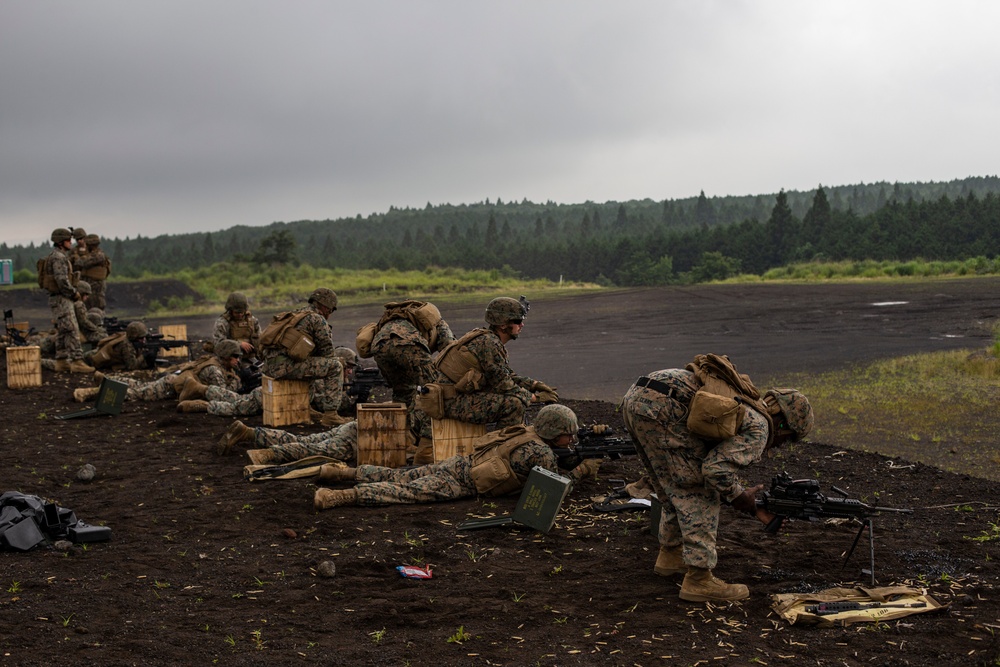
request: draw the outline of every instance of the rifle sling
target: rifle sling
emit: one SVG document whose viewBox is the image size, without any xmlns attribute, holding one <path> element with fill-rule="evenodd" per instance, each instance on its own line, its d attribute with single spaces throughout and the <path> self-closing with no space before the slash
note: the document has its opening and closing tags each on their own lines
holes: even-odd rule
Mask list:
<svg viewBox="0 0 1000 667">
<path fill-rule="evenodd" d="M 642 376 L 636 381 L 635 386 L 649 388 L 662 394 L 668 398 L 675 399 L 680 395 L 676 387 L 672 387 L 664 383 L 657 380 Z"/>
</svg>

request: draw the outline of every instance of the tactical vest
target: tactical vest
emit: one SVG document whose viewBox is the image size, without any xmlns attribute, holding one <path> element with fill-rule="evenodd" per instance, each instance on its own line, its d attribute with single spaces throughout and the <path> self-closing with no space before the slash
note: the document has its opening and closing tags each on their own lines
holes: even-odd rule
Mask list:
<svg viewBox="0 0 1000 667">
<path fill-rule="evenodd" d="M 184 383 L 188 377 L 192 377 L 200 381 L 198 376 L 203 369 L 209 366 L 223 367 L 221 361 L 214 355 L 207 355 L 198 360 L 190 361 L 180 365 L 169 381 L 175 390 L 179 393 L 183 387 Z M 228 369 L 223 369 L 224 373 Z"/>
<path fill-rule="evenodd" d="M 692 399 L 687 426 L 697 433 L 706 437 L 731 437 L 728 432 L 737 430 L 745 414 L 745 406 L 748 405 L 764 416 L 768 424 L 768 447 L 771 443 L 774 435 L 774 426 L 772 416 L 772 406 L 768 405 L 748 376 L 739 372 L 727 356 L 710 354 L 696 356 L 693 361 L 686 366 L 686 370 L 691 371 L 701 386 Z M 730 425 L 723 427 L 727 432 L 721 435 L 708 432 L 700 432 L 697 426 L 692 426 L 692 420 L 709 423 L 710 430 L 712 422 L 721 424 L 722 420 L 728 420 Z"/>
<path fill-rule="evenodd" d="M 510 462 L 511 454 L 517 449 L 539 438 L 532 427 L 526 427 L 522 425 L 515 425 L 482 436 L 473 442 L 474 450 L 470 457 L 471 463 L 471 476 L 479 494 L 487 496 L 501 496 L 515 492 L 522 488 L 526 480 L 512 469 Z"/>
<path fill-rule="evenodd" d="M 59 286 L 51 269 L 51 263 L 47 261 L 47 257 L 38 259 L 36 265 L 38 286 L 52 293 L 58 293 L 60 290 Z"/>
<path fill-rule="evenodd" d="M 89 267 L 81 271 L 82 276 L 95 280 L 105 280 L 110 275 L 111 260 L 105 257 L 104 263 Z"/>
<path fill-rule="evenodd" d="M 284 312 L 274 316 L 273 320 L 263 332 L 261 336 L 261 345 L 265 348 L 282 348 L 285 354 L 294 360 L 301 361 L 309 357 L 315 348 L 315 343 L 309 335 L 294 327 L 312 311 L 306 310 L 301 312 Z"/>
<path fill-rule="evenodd" d="M 241 342 L 250 342 L 253 335 L 255 333 L 250 314 L 248 313 L 244 320 L 232 320 L 227 317 L 226 318 L 230 326 L 229 338 Z"/>
<path fill-rule="evenodd" d="M 126 340 L 127 336 L 126 332 L 122 331 L 108 336 L 98 342 L 97 349 L 93 354 L 91 358 L 91 364 L 97 367 L 103 367 L 110 364 L 117 359 L 113 352 L 113 348 L 118 344 Z"/>
<path fill-rule="evenodd" d="M 459 339 L 448 344 L 439 354 L 435 362 L 436 367 L 450 380 L 456 384 L 462 381 L 470 371 L 477 371 L 481 377 L 482 369 L 478 359 L 466 346 L 467 343 L 476 338 L 489 332 L 488 328 L 478 328 L 470 331 Z"/>
</svg>

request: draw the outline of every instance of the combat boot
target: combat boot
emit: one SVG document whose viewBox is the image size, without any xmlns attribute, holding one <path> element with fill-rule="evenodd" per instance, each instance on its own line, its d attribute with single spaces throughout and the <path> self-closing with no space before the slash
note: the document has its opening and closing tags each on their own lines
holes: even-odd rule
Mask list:
<svg viewBox="0 0 1000 667">
<path fill-rule="evenodd" d="M 655 574 L 666 577 L 684 574 L 688 571 L 688 567 L 684 562 L 682 556 L 682 547 L 678 546 L 669 549 L 661 546 L 659 552 L 654 568 Z"/>
<path fill-rule="evenodd" d="M 95 370 L 93 374 L 93 380 L 95 384 L 100 385 L 103 381 L 106 375 L 100 371 Z"/>
<path fill-rule="evenodd" d="M 738 584 L 728 584 L 714 576 L 711 570 L 691 566 L 688 571 L 683 581 L 679 596 L 683 600 L 692 602 L 715 601 L 727 601 L 742 600 L 749 597 L 749 591 L 746 585 Z"/>
<path fill-rule="evenodd" d="M 242 421 L 236 419 L 228 428 L 224 434 L 220 439 L 217 448 L 217 454 L 222 455 L 229 454 L 236 445 L 240 443 L 252 441 L 254 436 L 254 429 L 245 425 Z"/>
<path fill-rule="evenodd" d="M 52 366 L 51 370 L 58 372 L 70 372 L 70 361 L 67 359 L 57 359 Z"/>
<path fill-rule="evenodd" d="M 264 448 L 262 449 L 253 449 L 247 450 L 247 454 L 253 464 L 258 465 L 266 465 L 279 463 L 278 457 L 274 451 L 268 448 Z"/>
<path fill-rule="evenodd" d="M 356 482 L 356 468 L 349 467 L 332 464 L 325 464 L 320 467 L 319 480 L 326 483 L 341 482 Z"/>
<path fill-rule="evenodd" d="M 71 361 L 68 370 L 73 373 L 91 373 L 95 372 L 95 368 L 89 365 L 81 359 Z"/>
<path fill-rule="evenodd" d="M 177 411 L 183 413 L 204 413 L 208 412 L 209 402 L 204 400 L 186 400 L 178 403 Z"/>
<path fill-rule="evenodd" d="M 321 488 L 316 491 L 314 498 L 314 509 L 318 511 L 343 506 L 357 505 L 359 497 L 357 489 L 353 488 L 347 489 L 331 489 Z"/>
<path fill-rule="evenodd" d="M 186 379 L 179 394 L 179 401 L 184 402 L 194 399 L 205 399 L 205 393 L 208 387 L 192 376 Z"/>
<path fill-rule="evenodd" d="M 422 438 L 418 441 L 413 458 L 413 465 L 418 466 L 434 463 L 434 459 L 433 440 L 429 438 Z"/>
<path fill-rule="evenodd" d="M 82 387 L 74 390 L 73 397 L 76 402 L 81 403 L 96 398 L 100 390 L 100 387 L 94 387 L 86 388 Z"/>
<path fill-rule="evenodd" d="M 323 426 L 329 427 L 340 426 L 353 420 L 342 416 L 336 411 L 323 412 L 320 422 Z"/>
</svg>

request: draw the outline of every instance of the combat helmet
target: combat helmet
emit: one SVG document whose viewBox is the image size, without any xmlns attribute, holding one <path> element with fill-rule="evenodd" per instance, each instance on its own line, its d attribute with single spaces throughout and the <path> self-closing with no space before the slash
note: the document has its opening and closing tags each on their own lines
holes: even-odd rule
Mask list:
<svg viewBox="0 0 1000 667">
<path fill-rule="evenodd" d="M 74 234 L 67 228 L 56 228 L 51 235 L 51 241 L 55 244 L 59 244 L 72 239 Z"/>
<path fill-rule="evenodd" d="M 341 346 L 337 346 L 334 351 L 334 355 L 341 360 L 342 364 L 346 367 L 352 367 L 358 365 L 359 358 L 356 352 L 349 347 Z"/>
<path fill-rule="evenodd" d="M 126 335 L 129 340 L 134 341 L 146 337 L 148 333 L 146 325 L 140 321 L 131 321 L 126 328 Z"/>
<path fill-rule="evenodd" d="M 78 241 L 84 240 L 87 235 L 86 231 L 81 227 L 72 228 L 72 236 Z"/>
<path fill-rule="evenodd" d="M 77 284 L 76 289 L 80 294 L 84 295 L 88 295 L 92 294 L 92 288 L 90 284 L 82 280 Z"/>
<path fill-rule="evenodd" d="M 322 287 L 314 290 L 307 301 L 310 303 L 319 303 L 334 312 L 337 308 L 337 303 L 338 301 L 336 293 L 331 289 Z"/>
<path fill-rule="evenodd" d="M 99 246 L 100 242 L 100 237 L 96 234 L 88 234 L 84 237 L 84 241 L 88 248 L 93 247 Z"/>
<path fill-rule="evenodd" d="M 517 321 L 523 321 L 527 314 L 528 309 L 526 300 L 521 301 L 508 297 L 497 297 L 490 301 L 485 312 L 485 321 L 492 326 L 500 326 Z"/>
<path fill-rule="evenodd" d="M 784 426 L 795 434 L 795 441 L 801 440 L 812 430 L 814 423 L 814 415 L 813 410 L 806 396 L 797 390 L 789 388 L 777 388 L 766 391 L 765 398 L 769 397 L 775 401 L 784 419 Z M 777 424 L 778 428 L 782 428 L 781 424 Z"/>
<path fill-rule="evenodd" d="M 225 360 L 234 357 L 242 357 L 242 348 L 239 342 L 231 339 L 223 339 L 214 346 L 214 354 L 220 359 Z"/>
<path fill-rule="evenodd" d="M 101 328 L 103 327 L 103 318 L 101 314 L 92 310 L 88 312 L 86 316 L 88 321 L 95 326 Z"/>
<path fill-rule="evenodd" d="M 533 422 L 535 432 L 545 440 L 554 440 L 561 435 L 567 434 L 576 435 L 579 429 L 576 415 L 569 407 L 557 404 L 551 404 L 540 409 Z"/>
<path fill-rule="evenodd" d="M 248 298 L 243 293 L 237 292 L 233 292 L 228 297 L 225 303 L 225 310 L 230 311 L 236 310 L 243 311 L 249 310 Z"/>
</svg>

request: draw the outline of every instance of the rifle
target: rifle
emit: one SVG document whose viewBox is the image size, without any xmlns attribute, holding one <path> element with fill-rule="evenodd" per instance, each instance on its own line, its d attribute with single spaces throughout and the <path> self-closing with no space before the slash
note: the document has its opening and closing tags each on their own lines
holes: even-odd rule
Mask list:
<svg viewBox="0 0 1000 667">
<path fill-rule="evenodd" d="M 786 519 L 816 521 L 822 518 L 845 518 L 859 520 L 861 526 L 845 558 L 842 568 L 846 565 L 865 530 L 869 532 L 870 560 L 870 570 L 861 570 L 871 575 L 871 583 L 875 586 L 874 561 L 874 545 L 872 517 L 882 512 L 910 513 L 914 510 L 871 505 L 849 497 L 848 493 L 835 486 L 830 488 L 841 497 L 829 497 L 820 492 L 819 482 L 814 479 L 792 479 L 786 471 L 772 478 L 770 490 L 764 492 L 763 499 L 757 499 L 757 505 L 776 516 L 765 528 L 765 532 L 775 534 Z"/>
<path fill-rule="evenodd" d="M 557 457 L 559 468 L 566 470 L 571 470 L 584 460 L 594 458 L 607 458 L 613 460 L 618 460 L 624 455 L 632 455 L 636 453 L 635 446 L 631 438 L 617 437 L 612 427 L 605 425 L 596 425 L 592 427 L 583 427 L 578 430 L 578 441 L 575 446 L 566 448 L 552 448 Z"/>
<path fill-rule="evenodd" d="M 352 380 L 346 384 L 347 395 L 357 403 L 364 403 L 368 401 L 373 390 L 378 387 L 388 387 L 388 384 L 377 367 L 373 368 L 355 367 Z"/>
<path fill-rule="evenodd" d="M 814 605 L 809 605 L 804 608 L 806 612 L 818 615 L 832 615 L 847 611 L 868 609 L 875 608 L 924 608 L 928 604 L 924 602 L 905 603 L 873 602 L 867 603 L 848 601 L 841 602 L 827 602 Z"/>
<path fill-rule="evenodd" d="M 27 336 L 38 332 L 33 328 L 26 332 L 16 327 L 13 320 L 13 312 L 11 308 L 4 311 L 4 321 L 8 342 L 13 346 L 24 346 L 28 345 Z"/>
<path fill-rule="evenodd" d="M 108 334 L 109 335 L 125 331 L 127 327 L 132 321 L 126 320 L 120 320 L 116 317 L 104 317 L 103 321 L 103 325 Z"/>
</svg>

